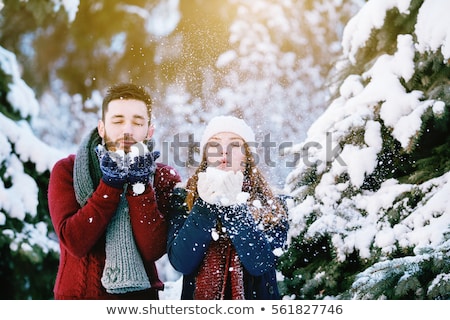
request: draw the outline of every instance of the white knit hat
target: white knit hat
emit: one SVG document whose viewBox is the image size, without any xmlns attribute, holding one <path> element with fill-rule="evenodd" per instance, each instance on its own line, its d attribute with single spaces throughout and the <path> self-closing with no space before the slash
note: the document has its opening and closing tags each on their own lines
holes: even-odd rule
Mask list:
<svg viewBox="0 0 450 320">
<path fill-rule="evenodd" d="M 206 127 L 201 139 L 200 144 L 200 150 L 202 154 L 205 145 L 211 137 L 218 133 L 223 132 L 231 132 L 236 134 L 240 136 L 244 141 L 248 143 L 253 150 L 255 146 L 255 135 L 253 131 L 246 123 L 243 119 L 240 119 L 233 116 L 217 116 L 210 120 L 210 121 Z"/>
</svg>

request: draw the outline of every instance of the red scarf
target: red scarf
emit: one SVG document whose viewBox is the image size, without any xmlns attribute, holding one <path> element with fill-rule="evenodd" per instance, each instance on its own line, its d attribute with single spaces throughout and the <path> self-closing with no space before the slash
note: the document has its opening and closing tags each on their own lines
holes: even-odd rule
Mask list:
<svg viewBox="0 0 450 320">
<path fill-rule="evenodd" d="M 244 294 L 243 268 L 235 249 L 229 238 L 222 235 L 217 241 L 212 241 L 208 249 L 205 257 L 196 278 L 196 288 L 194 292 L 194 299 L 199 300 L 224 300 L 228 299 L 235 300 L 244 300 Z"/>
</svg>

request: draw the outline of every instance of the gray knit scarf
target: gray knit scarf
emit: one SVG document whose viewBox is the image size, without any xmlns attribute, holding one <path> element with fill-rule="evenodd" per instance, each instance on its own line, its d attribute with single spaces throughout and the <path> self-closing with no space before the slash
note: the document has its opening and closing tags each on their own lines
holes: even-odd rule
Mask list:
<svg viewBox="0 0 450 320">
<path fill-rule="evenodd" d="M 121 196 L 120 202 L 117 209 L 106 230 L 106 243 L 105 248 L 106 260 L 101 281 L 103 285 L 108 293 L 116 294 L 144 290 L 151 287 L 142 259 L 135 244 L 133 236 L 129 213 L 128 203 L 125 195 L 126 185 Z M 101 172 L 99 162 L 95 150 L 96 146 L 101 143 L 101 138 L 95 128 L 82 142 L 77 152 L 74 167 L 74 188 L 77 201 L 81 207 L 85 205 L 98 185 L 101 178 Z"/>
</svg>

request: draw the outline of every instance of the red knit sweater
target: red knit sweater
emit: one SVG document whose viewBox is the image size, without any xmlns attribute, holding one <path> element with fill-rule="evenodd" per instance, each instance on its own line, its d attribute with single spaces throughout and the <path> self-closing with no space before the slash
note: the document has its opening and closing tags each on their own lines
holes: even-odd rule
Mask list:
<svg viewBox="0 0 450 320">
<path fill-rule="evenodd" d="M 54 289 L 55 299 L 119 299 L 123 298 L 144 299 L 149 299 L 157 297 L 157 290 L 163 290 L 163 284 L 158 277 L 155 263 L 166 251 L 167 227 L 164 215 L 167 209 L 169 196 L 175 184 L 181 180 L 173 168 L 158 163 L 154 182 L 156 193 L 149 186 L 144 193 L 138 196 L 133 196 L 129 191 L 127 198 L 129 205 L 129 213 L 135 241 L 144 263 L 151 285 L 153 289 L 130 295 L 108 294 L 101 284 L 101 278 L 105 261 L 105 231 L 117 208 L 122 190 L 111 187 L 101 181 L 85 206 L 81 207 L 76 200 L 73 183 L 73 173 L 75 154 L 56 162 L 51 173 L 48 192 L 49 209 L 53 225 L 60 242 L 60 261 Z"/>
</svg>

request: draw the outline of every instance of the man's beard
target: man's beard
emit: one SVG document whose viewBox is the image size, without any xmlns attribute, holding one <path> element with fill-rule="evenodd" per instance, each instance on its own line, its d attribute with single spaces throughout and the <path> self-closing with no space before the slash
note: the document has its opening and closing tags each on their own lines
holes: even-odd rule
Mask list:
<svg viewBox="0 0 450 320">
<path fill-rule="evenodd" d="M 133 144 L 138 143 L 127 133 L 125 133 L 123 138 L 115 141 L 109 138 L 108 134 L 105 131 L 104 140 L 104 144 L 107 150 L 115 152 L 116 151 L 121 148 L 120 147 L 122 143 L 124 147 L 124 152 L 127 153 L 130 151 L 130 146 Z"/>
</svg>

